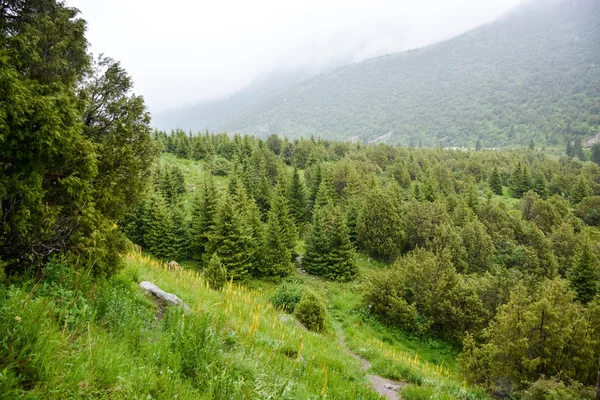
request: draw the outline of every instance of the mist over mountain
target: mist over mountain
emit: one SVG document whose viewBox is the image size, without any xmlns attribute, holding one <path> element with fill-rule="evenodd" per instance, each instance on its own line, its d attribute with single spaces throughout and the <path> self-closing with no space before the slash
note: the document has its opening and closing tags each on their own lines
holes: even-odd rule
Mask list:
<svg viewBox="0 0 600 400">
<path fill-rule="evenodd" d="M 539 143 L 551 145 L 562 143 L 564 135 L 583 136 L 600 131 L 600 4 L 597 0 L 554 1 L 528 1 L 498 19 L 445 42 L 415 50 L 387 55 L 337 69 L 305 81 L 265 101 L 258 106 L 215 124 L 212 129 L 266 136 L 272 133 L 293 137 L 313 135 L 331 139 L 346 139 L 354 137 L 367 141 L 384 136 L 389 143 L 455 146 L 471 145 L 480 137 L 486 146 L 501 146 L 528 143 L 532 137 Z"/>
<path fill-rule="evenodd" d="M 308 65 L 295 68 L 282 68 L 262 75 L 255 79 L 242 89 L 228 96 L 219 99 L 203 101 L 190 105 L 167 110 L 153 114 L 153 125 L 159 129 L 168 130 L 176 128 L 185 130 L 202 131 L 209 129 L 216 123 L 223 119 L 232 117 L 244 111 L 251 109 L 297 84 L 321 73 L 329 71 L 342 64 L 337 63 L 327 67 Z"/>
</svg>

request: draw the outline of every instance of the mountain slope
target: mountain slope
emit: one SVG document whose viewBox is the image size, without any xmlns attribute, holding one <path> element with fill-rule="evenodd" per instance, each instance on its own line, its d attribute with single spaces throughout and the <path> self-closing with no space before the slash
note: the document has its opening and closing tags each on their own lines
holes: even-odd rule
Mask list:
<svg viewBox="0 0 600 400">
<path fill-rule="evenodd" d="M 600 2 L 594 0 L 556 1 L 537 1 L 526 3 L 494 22 L 482 26 L 448 41 L 417 50 L 392 54 L 341 68 L 299 84 L 249 111 L 215 125 L 217 129 L 263 135 L 277 133 L 291 137 L 313 134 L 328 138 L 342 139 L 357 136 L 366 141 L 392 132 L 388 142 L 407 144 L 418 140 L 430 145 L 472 145 L 477 137 L 483 137 L 486 147 L 528 143 L 531 137 L 539 143 L 549 137 L 548 144 L 561 143 L 563 134 L 584 135 L 600 130 Z"/>
<path fill-rule="evenodd" d="M 168 130 L 175 128 L 179 128 L 184 130 L 203 131 L 222 119 L 228 118 L 244 111 L 250 109 L 297 84 L 322 72 L 321 68 L 306 66 L 293 69 L 277 70 L 259 77 L 242 89 L 225 98 L 200 102 L 192 105 L 159 112 L 153 115 L 153 125 L 159 129 Z M 331 70 L 330 66 L 324 70 Z"/>
</svg>

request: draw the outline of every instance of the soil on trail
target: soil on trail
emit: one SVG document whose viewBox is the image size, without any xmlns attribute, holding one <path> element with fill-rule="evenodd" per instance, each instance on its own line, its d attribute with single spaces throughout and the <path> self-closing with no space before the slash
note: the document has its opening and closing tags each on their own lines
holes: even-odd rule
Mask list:
<svg viewBox="0 0 600 400">
<path fill-rule="evenodd" d="M 366 374 L 373 388 L 376 392 L 390 400 L 400 400 L 401 398 L 398 392 L 408 383 L 404 382 L 399 382 L 387 379 L 377 375 Z M 353 352 L 347 347 L 342 329 L 338 325 L 337 330 L 341 347 L 351 356 L 361 361 L 361 371 L 367 371 L 371 365 L 368 360 L 365 359 Z"/>
</svg>

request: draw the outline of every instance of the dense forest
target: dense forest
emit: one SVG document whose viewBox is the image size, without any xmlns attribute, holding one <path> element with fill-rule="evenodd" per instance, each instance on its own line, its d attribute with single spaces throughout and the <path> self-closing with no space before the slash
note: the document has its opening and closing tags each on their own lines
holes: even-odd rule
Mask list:
<svg viewBox="0 0 600 400">
<path fill-rule="evenodd" d="M 580 140 L 567 141 L 564 156 L 549 155 L 533 140 L 520 150 L 446 150 L 442 148 L 415 148 L 269 135 L 265 140 L 253 136 L 152 130 L 143 97 L 132 94 L 133 81 L 117 60 L 89 55 L 84 22 L 76 10 L 54 0 L 0 1 L 0 397 L 5 398 L 382 399 L 372 377 L 392 383 L 403 399 L 594 399 L 600 346 L 600 144 L 585 153 Z M 170 304 L 144 291 L 149 283 L 170 292 Z"/>
<path fill-rule="evenodd" d="M 357 283 L 365 312 L 413 334 L 438 336 L 465 346 L 459 361 L 467 380 L 505 394 L 547 386 L 566 385 L 562 390 L 573 395 L 585 392 L 577 384 L 595 384 L 600 347 L 599 248 L 596 226 L 600 225 L 600 166 L 591 162 L 582 163 L 569 157 L 554 159 L 539 151 L 462 151 L 405 149 L 384 145 L 365 145 L 307 139 L 289 141 L 272 134 L 266 142 L 248 136 L 206 135 L 189 136 L 180 130 L 172 135 L 154 132 L 163 150 L 180 158 L 200 160 L 209 173 L 187 206 L 180 200 L 187 189 L 180 168 L 166 165 L 155 171 L 153 195 L 125 220 L 124 230 L 132 240 L 164 260 L 194 258 L 202 268 L 212 269 L 215 259 L 230 280 L 279 279 L 294 275 L 292 261 L 297 259 L 297 240 L 305 241 L 300 267 L 310 274 L 337 281 Z M 357 250 L 390 266 L 361 277 L 355 260 Z M 216 187 L 215 177 L 226 177 L 229 184 Z"/>
<path fill-rule="evenodd" d="M 600 132 L 600 69 L 600 29 L 597 22 L 600 17 L 600 6 L 596 0 L 566 1 L 538 1 L 525 2 L 501 18 L 450 40 L 424 48 L 380 57 L 338 69 L 300 84 L 261 105 L 215 125 L 217 129 L 266 136 L 271 133 L 283 134 L 291 138 L 312 135 L 342 140 L 353 137 L 366 142 L 390 133 L 387 143 L 446 147 L 473 146 L 479 136 L 485 147 L 526 146 L 531 138 L 548 146 L 563 145 L 564 136 L 584 136 Z"/>
</svg>

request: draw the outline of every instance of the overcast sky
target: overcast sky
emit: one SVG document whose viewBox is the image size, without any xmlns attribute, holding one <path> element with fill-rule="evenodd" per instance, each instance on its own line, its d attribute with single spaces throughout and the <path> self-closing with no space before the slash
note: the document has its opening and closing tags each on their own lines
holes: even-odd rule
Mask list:
<svg viewBox="0 0 600 400">
<path fill-rule="evenodd" d="M 494 19 L 516 5 L 520 0 L 213 0 L 101 0 L 66 0 L 68 4 L 81 10 L 83 18 L 88 21 L 88 37 L 94 53 L 104 53 L 119 61 L 133 77 L 137 94 L 143 94 L 152 112 L 201 100 L 222 97 L 239 89 L 256 77 L 277 68 L 291 68 L 303 65 L 326 66 L 340 61 L 355 62 L 374 56 L 421 46 L 447 38 Z"/>
</svg>

